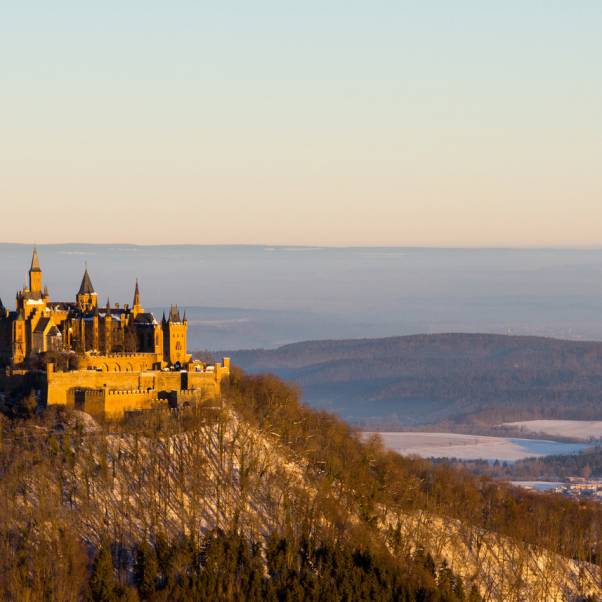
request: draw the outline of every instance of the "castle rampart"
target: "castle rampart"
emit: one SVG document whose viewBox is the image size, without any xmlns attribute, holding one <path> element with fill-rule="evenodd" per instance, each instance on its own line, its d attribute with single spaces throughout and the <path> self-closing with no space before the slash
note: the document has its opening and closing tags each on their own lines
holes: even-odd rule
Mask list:
<svg viewBox="0 0 602 602">
<path fill-rule="evenodd" d="M 60 405 L 79 408 L 92 414 L 103 415 L 114 418 L 122 416 L 126 411 L 146 409 L 174 400 L 178 403 L 216 397 L 221 393 L 221 380 L 230 373 L 229 358 L 224 358 L 224 364 L 217 364 L 209 369 L 197 362 L 195 370 L 157 370 L 134 372 L 109 372 L 90 369 L 85 370 L 55 371 L 53 364 L 48 364 L 46 376 L 46 398 L 48 405 Z"/>
</svg>

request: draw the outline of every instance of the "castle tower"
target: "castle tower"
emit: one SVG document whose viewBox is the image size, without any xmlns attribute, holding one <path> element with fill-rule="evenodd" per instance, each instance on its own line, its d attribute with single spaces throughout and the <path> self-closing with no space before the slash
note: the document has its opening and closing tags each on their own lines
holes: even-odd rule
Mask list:
<svg viewBox="0 0 602 602">
<path fill-rule="evenodd" d="M 12 322 L 12 347 L 11 352 L 13 364 L 19 365 L 25 360 L 27 352 L 26 329 L 26 322 L 22 311 L 19 311 L 17 318 Z"/>
<path fill-rule="evenodd" d="M 98 308 L 99 307 L 95 307 L 93 312 L 92 327 L 92 339 L 91 344 L 93 350 L 98 351 L 100 348 L 100 332 L 99 334 L 100 316 Z"/>
<path fill-rule="evenodd" d="M 31 266 L 29 272 L 29 291 L 32 293 L 41 295 L 42 291 L 42 272 L 40 267 L 38 254 L 37 252 L 37 248 L 34 247 L 32 257 Z"/>
<path fill-rule="evenodd" d="M 153 352 L 158 355 L 162 360 L 164 352 L 164 347 L 163 324 L 155 324 L 153 328 L 154 345 Z"/>
<path fill-rule="evenodd" d="M 76 296 L 76 301 L 79 308 L 83 311 L 93 311 L 97 306 L 97 295 L 92 284 L 87 268 L 86 267 L 79 290 Z"/>
<path fill-rule="evenodd" d="M 174 365 L 178 363 L 182 365 L 188 362 L 189 358 L 187 351 L 187 320 L 180 317 L 180 313 L 177 306 L 171 306 L 168 319 L 163 318 L 162 322 L 164 353 L 164 360 L 170 364 Z"/>
<path fill-rule="evenodd" d="M 109 298 L 107 298 L 104 319 L 102 323 L 103 326 L 102 331 L 102 340 L 101 351 L 106 354 L 112 353 L 113 346 L 112 335 L 112 318 L 110 302 Z"/>
</svg>

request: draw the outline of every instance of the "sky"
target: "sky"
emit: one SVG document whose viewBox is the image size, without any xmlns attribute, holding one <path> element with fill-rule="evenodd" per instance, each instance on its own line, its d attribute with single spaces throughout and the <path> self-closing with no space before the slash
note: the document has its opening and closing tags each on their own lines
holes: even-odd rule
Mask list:
<svg viewBox="0 0 602 602">
<path fill-rule="evenodd" d="M 270 0 L 219 2 L 137 0 L 96 2 L 35 1 L 2 3 L 0 10 L 0 242 L 47 243 L 73 242 L 158 244 L 179 243 L 209 244 L 511 246 L 602 246 L 602 71 L 602 3 L 597 0 L 414 1 Z"/>
</svg>

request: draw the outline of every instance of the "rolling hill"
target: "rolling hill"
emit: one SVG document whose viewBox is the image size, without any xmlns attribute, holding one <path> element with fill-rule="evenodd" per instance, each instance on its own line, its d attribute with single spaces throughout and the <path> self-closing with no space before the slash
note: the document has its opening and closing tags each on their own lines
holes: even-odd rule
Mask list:
<svg viewBox="0 0 602 602">
<path fill-rule="evenodd" d="M 249 372 L 273 372 L 301 387 L 306 400 L 314 406 L 329 409 L 352 421 L 380 421 L 389 425 L 411 425 L 448 421 L 494 425 L 505 420 L 539 418 L 598 419 L 602 417 L 602 343 L 562 340 L 549 338 L 482 334 L 439 334 L 374 339 L 311 341 L 283 346 L 275 350 L 251 350 L 230 352 L 234 362 Z"/>
</svg>

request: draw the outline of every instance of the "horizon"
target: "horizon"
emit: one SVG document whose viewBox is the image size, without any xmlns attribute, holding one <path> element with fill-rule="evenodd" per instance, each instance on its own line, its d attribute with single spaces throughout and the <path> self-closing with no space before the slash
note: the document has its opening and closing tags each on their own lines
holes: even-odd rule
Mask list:
<svg viewBox="0 0 602 602">
<path fill-rule="evenodd" d="M 148 308 L 167 308 L 173 303 L 189 310 L 191 341 L 195 349 L 236 349 L 260 347 L 271 348 L 300 340 L 363 338 L 440 332 L 483 332 L 549 336 L 558 338 L 602 340 L 602 249 L 525 248 L 305 247 L 262 245 L 134 245 L 85 243 L 65 245 L 38 245 L 45 284 L 49 286 L 51 299 L 67 301 L 74 298 L 87 262 L 92 281 L 103 302 L 108 295 L 113 302 L 131 302 L 136 277 L 140 283 L 143 305 Z M 23 282 L 31 260 L 32 244 L 0 244 L 0 297 L 8 306 Z"/>
<path fill-rule="evenodd" d="M 414 245 L 396 244 L 288 244 L 252 243 L 190 243 L 186 242 L 174 243 L 139 243 L 118 241 L 114 242 L 35 242 L 31 243 L 23 242 L 6 241 L 0 242 L 0 246 L 20 246 L 29 248 L 60 247 L 76 246 L 81 247 L 139 247 L 143 248 L 162 247 L 205 247 L 209 248 L 232 247 L 243 247 L 269 249 L 293 249 L 297 248 L 311 250 L 354 250 L 384 249 L 399 250 L 457 250 L 476 251 L 480 250 L 501 251 L 535 251 L 539 250 L 562 251 L 602 251 L 602 243 L 589 245 L 585 244 L 581 245 L 566 244 L 552 245 L 452 245 L 418 244 Z"/>
</svg>

